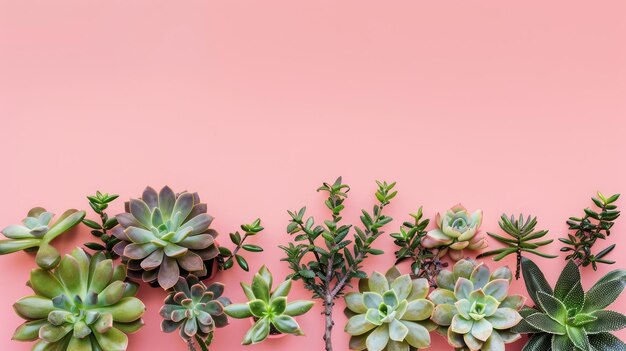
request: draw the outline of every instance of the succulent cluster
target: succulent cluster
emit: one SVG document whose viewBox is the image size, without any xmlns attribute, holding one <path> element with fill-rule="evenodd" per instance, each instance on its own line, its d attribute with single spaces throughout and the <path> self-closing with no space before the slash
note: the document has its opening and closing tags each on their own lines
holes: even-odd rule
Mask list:
<svg viewBox="0 0 626 351">
<path fill-rule="evenodd" d="M 515 332 L 532 334 L 523 351 L 544 350 L 550 351 L 571 350 L 593 351 L 608 350 L 626 350 L 626 344 L 609 332 L 620 330 L 626 327 L 626 316 L 614 311 L 605 310 L 621 293 L 626 285 L 626 270 L 614 270 L 603 277 L 586 293 L 581 284 L 580 272 L 574 261 L 570 260 L 556 282 L 554 289 L 551 288 L 538 266 L 529 259 L 523 258 L 522 270 L 527 290 L 535 306 L 525 308 L 520 312 L 525 319 L 514 328 Z"/>
<path fill-rule="evenodd" d="M 176 194 L 166 185 L 158 194 L 151 186 L 145 189 L 141 199 L 132 199 L 126 203 L 126 212 L 115 216 L 120 225 L 113 230 L 113 234 L 121 241 L 114 246 L 114 251 L 124 259 L 128 266 L 128 276 L 135 279 L 140 279 L 154 286 L 160 286 L 164 289 L 169 289 L 177 283 L 179 277 L 193 274 L 201 278 L 206 277 L 217 269 L 218 246 L 215 240 L 217 232 L 209 227 L 213 219 L 207 212 L 207 206 L 201 202 L 197 193 L 184 192 Z"/>
<path fill-rule="evenodd" d="M 22 222 L 22 224 L 9 226 L 1 231 L 8 239 L 0 240 L 0 254 L 7 254 L 23 250 L 29 251 L 36 251 L 36 262 L 40 267 L 48 270 L 56 267 L 61 259 L 59 252 L 49 243 L 56 238 L 81 222 L 85 216 L 85 212 L 72 209 L 67 211 L 60 216 L 56 222 L 52 222 L 53 214 L 40 207 L 35 207 L 29 211 L 27 216 Z"/>
<path fill-rule="evenodd" d="M 488 267 L 483 264 L 477 264 L 474 260 L 462 259 L 455 264 L 452 271 L 442 269 L 437 278 L 438 288 L 431 293 L 429 298 L 435 305 L 431 320 L 439 325 L 438 332 L 447 337 L 448 343 L 456 349 L 463 350 L 504 351 L 506 343 L 513 342 L 521 337 L 510 329 L 518 324 L 522 318 L 518 311 L 524 306 L 525 298 L 520 295 L 508 295 L 509 284 L 512 279 L 512 274 L 508 267 L 502 267 L 491 273 Z"/>
<path fill-rule="evenodd" d="M 165 299 L 164 306 L 160 309 L 160 314 L 164 319 L 161 325 L 162 331 L 170 333 L 180 329 L 180 335 L 193 349 L 194 339 L 204 350 L 211 339 L 214 329 L 223 327 L 228 324 L 227 317 L 224 313 L 224 307 L 231 303 L 229 299 L 222 296 L 224 289 L 224 285 L 220 283 L 213 283 L 207 286 L 194 275 L 189 275 L 185 278 L 180 277 L 177 283 Z"/>
<path fill-rule="evenodd" d="M 255 324 L 247 331 L 241 344 L 246 345 L 255 344 L 264 340 L 271 334 L 290 334 L 299 336 L 304 334 L 297 322 L 293 317 L 301 315 L 309 311 L 315 303 L 303 300 L 288 302 L 287 298 L 291 288 L 291 279 L 287 279 L 278 285 L 275 290 L 272 290 L 273 278 L 271 273 L 266 266 L 262 266 L 258 273 L 256 273 L 251 284 L 241 283 L 242 288 L 249 301 L 245 303 L 232 304 L 225 307 L 224 311 L 228 316 L 239 319 L 248 318 L 253 318 Z"/>
<path fill-rule="evenodd" d="M 368 278 L 361 279 L 359 283 L 359 292 L 353 292 L 345 294 L 346 313 L 350 318 L 345 327 L 345 331 L 352 336 L 349 345 L 351 350 L 387 351 L 408 350 L 412 348 L 425 348 L 430 346 L 430 332 L 437 327 L 430 319 L 434 306 L 432 302 L 426 299 L 429 291 L 429 283 L 425 278 L 412 279 L 408 274 L 402 275 L 397 268 L 393 267 L 384 275 L 376 271 Z"/>
<path fill-rule="evenodd" d="M 484 237 L 477 235 L 483 218 L 482 210 L 478 210 L 471 214 L 461 204 L 457 204 L 443 214 L 438 213 L 435 220 L 437 228 L 429 231 L 422 240 L 422 245 L 427 248 L 436 248 L 440 250 L 438 255 L 441 257 L 448 253 L 452 260 L 457 261 L 464 257 L 464 250 L 480 250 L 487 247 L 487 243 Z"/>
<path fill-rule="evenodd" d="M 121 351 L 126 349 L 128 342 L 127 333 L 132 333 L 144 326 L 141 318 L 144 313 L 145 305 L 135 297 L 138 287 L 135 283 L 125 282 L 126 275 L 124 265 L 115 265 L 101 253 L 90 256 L 81 249 L 77 248 L 70 254 L 61 259 L 57 268 L 53 271 L 38 269 L 32 270 L 28 284 L 34 291 L 34 295 L 21 298 L 13 306 L 18 315 L 28 321 L 16 329 L 13 339 L 21 341 L 32 341 L 40 339 L 32 350 L 77 351 Z"/>
</svg>

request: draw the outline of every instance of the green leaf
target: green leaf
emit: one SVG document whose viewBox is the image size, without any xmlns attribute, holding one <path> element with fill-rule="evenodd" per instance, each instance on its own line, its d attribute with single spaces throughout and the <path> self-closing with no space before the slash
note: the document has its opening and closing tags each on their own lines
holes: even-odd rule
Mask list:
<svg viewBox="0 0 626 351">
<path fill-rule="evenodd" d="M 83 219 L 83 221 L 82 222 L 89 227 L 93 229 L 102 229 L 102 226 L 96 222 L 88 219 Z"/>
<path fill-rule="evenodd" d="M 527 323 L 536 328 L 542 331 L 553 334 L 562 335 L 566 334 L 566 330 L 564 326 L 559 323 L 546 314 L 540 313 L 535 313 L 528 316 L 524 319 Z"/>
<path fill-rule="evenodd" d="M 85 244 L 86 247 L 92 250 L 99 251 L 105 251 L 106 249 L 107 248 L 97 243 L 90 242 Z"/>
<path fill-rule="evenodd" d="M 616 331 L 620 330 L 626 327 L 626 316 L 618 312 L 606 310 L 597 311 L 591 314 L 598 319 L 584 325 L 585 331 L 589 334 L 596 334 L 605 332 Z"/>
<path fill-rule="evenodd" d="M 249 271 L 249 267 L 247 262 L 244 257 L 243 257 L 240 255 L 236 255 L 235 257 L 238 264 L 245 272 Z"/>
<path fill-rule="evenodd" d="M 554 297 L 559 300 L 563 301 L 566 297 L 569 292 L 573 289 L 576 283 L 580 282 L 580 273 L 578 267 L 573 260 L 569 260 L 560 275 L 556 283 L 554 290 Z"/>
<path fill-rule="evenodd" d="M 541 291 L 549 295 L 553 295 L 552 289 L 545 278 L 544 274 L 535 263 L 529 259 L 522 257 L 522 271 L 525 283 L 528 293 L 535 304 L 539 305 L 539 302 L 537 298 L 537 293 Z"/>
<path fill-rule="evenodd" d="M 260 299 L 255 299 L 257 300 L 250 301 L 248 304 L 249 309 L 252 314 L 257 317 L 264 317 L 268 312 L 268 307 L 266 302 Z"/>
<path fill-rule="evenodd" d="M 568 337 L 573 343 L 576 347 L 582 350 L 589 350 L 589 341 L 584 329 L 581 327 L 575 327 L 567 325 L 566 328 Z"/>
<path fill-rule="evenodd" d="M 247 251 L 254 252 L 261 252 L 264 250 L 260 246 L 248 244 L 246 244 L 242 246 L 243 249 Z"/>
<path fill-rule="evenodd" d="M 600 351 L 604 350 L 619 351 L 626 351 L 626 344 L 615 336 L 609 333 L 599 333 L 601 334 L 589 335 L 589 342 L 596 350 Z"/>
<path fill-rule="evenodd" d="M 278 331 L 285 334 L 304 335 L 297 322 L 292 317 L 285 315 L 281 315 L 273 318 L 272 323 Z"/>
<path fill-rule="evenodd" d="M 592 312 L 603 309 L 614 302 L 624 289 L 624 282 L 620 280 L 613 280 L 598 284 L 595 285 L 587 292 L 583 309 L 583 312 Z"/>
<path fill-rule="evenodd" d="M 229 305 L 224 307 L 224 312 L 229 316 L 233 318 L 239 319 L 248 318 L 252 317 L 252 312 L 248 304 L 231 304 Z"/>
<path fill-rule="evenodd" d="M 314 305 L 314 301 L 309 301 L 299 300 L 287 304 L 287 306 L 284 312 L 285 315 L 294 316 L 298 316 L 304 314 L 310 310 Z"/>
</svg>

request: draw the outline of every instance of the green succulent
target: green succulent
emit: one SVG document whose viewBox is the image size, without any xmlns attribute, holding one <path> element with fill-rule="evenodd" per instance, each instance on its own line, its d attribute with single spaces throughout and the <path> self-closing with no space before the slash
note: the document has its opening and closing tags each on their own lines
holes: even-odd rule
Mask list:
<svg viewBox="0 0 626 351">
<path fill-rule="evenodd" d="M 214 218 L 206 213 L 208 207 L 201 202 L 197 193 L 183 192 L 177 195 L 166 185 L 158 194 L 151 186 L 145 189 L 141 199 L 131 199 L 126 205 L 126 212 L 115 216 L 120 225 L 113 230 L 113 234 L 122 241 L 115 245 L 114 252 L 123 257 L 128 266 L 128 276 L 135 279 L 140 279 L 154 286 L 160 286 L 164 289 L 172 288 L 177 282 L 179 277 L 193 274 L 203 279 L 217 268 L 218 247 L 215 239 L 217 232 L 209 227 Z"/>
<path fill-rule="evenodd" d="M 56 267 L 61 259 L 59 252 L 49 243 L 56 238 L 81 222 L 86 214 L 84 211 L 78 211 L 73 209 L 69 210 L 62 214 L 56 222 L 52 223 L 53 214 L 40 207 L 35 207 L 29 211 L 27 217 L 23 220 L 21 225 L 12 225 L 3 229 L 1 233 L 10 239 L 0 240 L 0 254 L 7 254 L 23 250 L 36 252 L 36 262 L 40 267 L 48 270 Z"/>
<path fill-rule="evenodd" d="M 221 328 L 228 324 L 227 317 L 224 313 L 224 307 L 231 303 L 229 299 L 222 296 L 224 289 L 224 285 L 220 283 L 213 283 L 207 287 L 194 275 L 190 275 L 185 278 L 181 277 L 165 299 L 164 306 L 160 309 L 160 314 L 164 319 L 161 325 L 162 331 L 170 333 L 180 328 L 180 335 L 193 349 L 194 339 L 204 351 L 211 338 L 215 328 Z"/>
<path fill-rule="evenodd" d="M 442 269 L 437 278 L 438 287 L 430 294 L 429 299 L 434 302 L 435 306 L 431 319 L 439 325 L 438 332 L 447 337 L 449 344 L 457 350 L 486 351 L 504 351 L 506 343 L 510 343 L 520 338 L 519 334 L 510 330 L 523 319 L 518 311 L 524 306 L 525 298 L 521 295 L 508 295 L 509 286 L 512 279 L 512 273 L 508 267 L 499 268 L 491 274 L 489 268 L 483 264 L 477 264 L 474 260 L 464 259 L 455 264 L 452 271 Z"/>
<path fill-rule="evenodd" d="M 242 344 L 246 345 L 255 344 L 263 341 L 271 334 L 289 334 L 300 336 L 304 334 L 299 325 L 293 317 L 304 314 L 310 310 L 315 304 L 311 301 L 300 300 L 292 302 L 287 302 L 287 297 L 291 289 L 292 282 L 289 278 L 272 290 L 273 279 L 271 272 L 263 265 L 254 277 L 251 285 L 241 282 L 242 289 L 250 302 L 227 305 L 224 310 L 228 316 L 239 319 L 248 318 L 253 318 L 255 322 L 245 335 Z"/>
<path fill-rule="evenodd" d="M 527 307 L 522 310 L 523 321 L 514 328 L 515 332 L 532 334 L 523 351 L 564 351 L 581 350 L 585 351 L 626 350 L 626 344 L 609 332 L 621 330 L 626 327 L 626 318 L 623 314 L 604 309 L 616 300 L 626 285 L 626 270 L 615 270 L 600 278 L 588 292 L 583 291 L 579 269 L 574 260 L 569 260 L 559 277 L 553 290 L 537 265 L 525 257 L 522 262 L 522 271 L 528 293 L 535 304 L 535 307 Z"/>
<path fill-rule="evenodd" d="M 478 210 L 471 214 L 461 204 L 457 204 L 443 214 L 438 213 L 435 220 L 437 228 L 429 231 L 422 239 L 422 245 L 427 248 L 439 248 L 439 257 L 444 256 L 447 252 L 452 260 L 457 261 L 464 257 L 464 249 L 476 251 L 487 247 L 487 243 L 484 237 L 477 235 L 482 222 L 483 214 L 482 210 Z"/>
<path fill-rule="evenodd" d="M 431 342 L 429 332 L 435 329 L 436 325 L 429 320 L 434 306 L 432 302 L 426 299 L 429 291 L 429 283 L 425 278 L 411 279 L 409 274 L 402 275 L 396 267 L 392 267 L 385 275 L 375 271 L 370 278 L 361 279 L 359 283 L 359 293 L 352 292 L 345 295 L 346 313 L 350 318 L 345 327 L 345 332 L 351 335 L 349 347 L 353 350 L 386 351 L 404 351 L 427 348 Z"/>
<path fill-rule="evenodd" d="M 32 271 L 28 284 L 34 291 L 35 295 L 24 297 L 17 301 L 13 306 L 18 315 L 28 321 L 17 328 L 13 336 L 13 340 L 28 341 L 40 340 L 33 346 L 32 351 L 125 351 L 128 343 L 127 333 L 133 333 L 143 326 L 142 316 L 145 310 L 144 304 L 135 297 L 138 287 L 135 283 L 125 281 L 125 265 L 114 266 L 111 259 L 105 259 L 104 254 L 100 252 L 90 256 L 81 249 L 77 248 L 69 255 L 64 256 L 55 270 L 36 269 Z"/>
</svg>

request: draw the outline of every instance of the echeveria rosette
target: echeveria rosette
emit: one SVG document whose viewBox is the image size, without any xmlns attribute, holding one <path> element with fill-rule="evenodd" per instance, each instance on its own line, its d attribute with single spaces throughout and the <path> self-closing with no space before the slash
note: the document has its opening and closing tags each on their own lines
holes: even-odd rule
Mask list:
<svg viewBox="0 0 626 351">
<path fill-rule="evenodd" d="M 520 338 L 519 334 L 510 330 L 521 321 L 522 317 L 518 311 L 524 306 L 525 298 L 521 295 L 507 295 L 512 276 L 509 267 L 502 267 L 491 273 L 488 267 L 483 264 L 477 264 L 474 260 L 462 259 L 455 264 L 452 271 L 446 270 L 441 271 L 437 277 L 438 288 L 430 294 L 429 299 L 434 302 L 435 306 L 431 320 L 439 325 L 438 332 L 447 337 L 449 344 L 458 350 L 504 351 L 506 343 L 510 343 Z"/>
<path fill-rule="evenodd" d="M 352 292 L 345 295 L 346 313 L 350 318 L 345 327 L 345 332 L 351 335 L 349 347 L 353 350 L 386 351 L 405 351 L 426 348 L 430 346 L 430 332 L 437 326 L 429 320 L 434 306 L 432 302 L 426 299 L 429 291 L 429 283 L 425 278 L 413 279 L 407 274 L 402 276 L 397 268 L 393 267 L 384 275 L 375 271 L 370 278 L 361 279 L 359 283 L 360 292 Z"/>
<path fill-rule="evenodd" d="M 209 227 L 214 218 L 206 213 L 207 205 L 201 202 L 197 193 L 184 192 L 176 194 L 166 185 L 158 194 L 151 186 L 145 189 L 141 199 L 131 199 L 126 205 L 126 212 L 115 216 L 120 225 L 113 230 L 113 234 L 121 240 L 114 248 L 115 252 L 122 257 L 128 266 L 128 276 L 135 279 L 140 279 L 154 286 L 160 286 L 164 289 L 169 289 L 177 283 L 179 276 L 194 274 L 202 279 L 212 272 L 217 263 L 215 258 L 220 254 L 215 239 L 217 232 Z"/>
<path fill-rule="evenodd" d="M 487 243 L 484 237 L 477 235 L 481 224 L 483 215 L 482 210 L 478 210 L 471 214 L 461 204 L 457 204 L 443 214 L 438 213 L 435 220 L 437 228 L 429 231 L 422 240 L 422 245 L 427 248 L 440 248 L 439 257 L 443 257 L 447 252 L 452 260 L 457 261 L 464 257 L 463 249 L 474 250 L 480 250 L 487 247 Z"/>
<path fill-rule="evenodd" d="M 73 209 L 68 210 L 60 216 L 56 222 L 52 222 L 53 214 L 40 207 L 35 207 L 29 211 L 27 217 L 23 220 L 21 224 L 8 226 L 1 231 L 9 239 L 0 240 L 0 254 L 7 254 L 23 250 L 30 252 L 36 252 L 36 262 L 40 267 L 48 270 L 56 267 L 61 259 L 60 253 L 49 243 L 56 238 L 81 222 L 85 216 L 86 212 Z"/>
<path fill-rule="evenodd" d="M 251 285 L 241 282 L 241 287 L 249 301 L 245 303 L 237 303 L 226 306 L 224 310 L 228 316 L 239 319 L 251 318 L 255 321 L 253 325 L 246 333 L 241 344 L 246 345 L 256 344 L 263 341 L 271 334 L 290 334 L 298 336 L 305 335 L 297 322 L 293 317 L 302 315 L 309 311 L 315 304 L 311 301 L 301 300 L 288 302 L 288 297 L 292 284 L 292 279 L 287 279 L 279 284 L 276 289 L 272 290 L 273 279 L 271 272 L 263 265 L 257 274 L 256 272 Z"/>
<path fill-rule="evenodd" d="M 220 283 L 213 283 L 207 286 L 194 275 L 190 275 L 185 278 L 181 277 L 165 299 L 164 306 L 160 309 L 160 314 L 164 319 L 161 325 L 162 331 L 169 333 L 179 330 L 181 338 L 192 345 L 194 338 L 199 344 L 206 343 L 210 340 L 215 328 L 221 328 L 228 324 L 227 317 L 224 312 L 224 307 L 232 303 L 229 299 L 222 296 L 224 289 L 224 285 Z"/>
<path fill-rule="evenodd" d="M 521 313 L 524 318 L 514 329 L 517 333 L 529 333 L 531 337 L 522 351 L 556 351 L 567 350 L 602 351 L 606 350 L 617 351 L 626 350 L 626 344 L 610 332 L 626 328 L 626 316 L 620 313 L 604 309 L 619 297 L 626 284 L 626 270 L 613 270 L 598 280 L 589 291 L 585 292 L 581 284 L 581 278 L 578 266 L 570 259 L 560 275 L 553 290 L 549 285 L 542 272 L 530 259 L 522 258 L 522 271 L 528 293 L 536 306 L 524 308 Z"/>
<path fill-rule="evenodd" d="M 63 257 L 55 270 L 36 269 L 32 271 L 28 284 L 36 294 L 19 299 L 13 306 L 18 315 L 28 321 L 16 329 L 12 339 L 22 341 L 34 341 L 41 338 L 33 347 L 33 351 L 121 351 L 126 350 L 128 342 L 127 334 L 139 330 L 143 325 L 142 316 L 145 310 L 144 304 L 135 297 L 138 288 L 137 284 L 124 281 L 126 277 L 124 265 L 114 266 L 111 259 L 106 259 L 102 252 L 90 256 L 81 249 L 77 247 L 71 254 Z"/>
</svg>

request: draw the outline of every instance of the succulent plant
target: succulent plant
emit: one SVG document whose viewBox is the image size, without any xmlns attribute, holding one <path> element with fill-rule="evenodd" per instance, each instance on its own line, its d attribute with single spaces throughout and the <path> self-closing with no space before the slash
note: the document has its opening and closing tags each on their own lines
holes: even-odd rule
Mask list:
<svg viewBox="0 0 626 351">
<path fill-rule="evenodd" d="M 28 284 L 33 290 L 35 295 L 24 297 L 17 301 L 13 306 L 18 315 L 28 321 L 16 329 L 13 340 L 28 341 L 40 340 L 33 347 L 33 351 L 124 351 L 128 343 L 127 333 L 133 333 L 143 326 L 142 316 L 145 310 L 144 304 L 134 296 L 138 288 L 138 284 L 123 281 L 126 277 L 124 265 L 114 266 L 111 259 L 105 259 L 104 254 L 100 253 L 90 256 L 81 249 L 77 248 L 69 255 L 64 255 L 55 271 L 36 269 L 32 271 Z"/>
<path fill-rule="evenodd" d="M 184 192 L 176 194 L 166 185 L 158 194 L 151 186 L 145 189 L 141 199 L 132 199 L 126 203 L 126 212 L 116 216 L 120 225 L 113 230 L 113 234 L 121 241 L 115 245 L 114 251 L 124 259 L 128 266 L 128 276 L 135 279 L 142 279 L 154 286 L 160 286 L 164 289 L 169 289 L 177 283 L 179 276 L 193 274 L 203 279 L 217 268 L 216 257 L 220 254 L 215 239 L 217 232 L 209 227 L 214 218 L 206 213 L 207 206 L 201 202 L 197 193 Z"/>
<path fill-rule="evenodd" d="M 433 301 L 435 306 L 431 320 L 439 325 L 438 332 L 447 337 L 449 344 L 458 350 L 467 350 L 500 351 L 505 350 L 505 344 L 512 342 L 520 338 L 518 333 L 512 332 L 511 328 L 518 324 L 522 318 L 518 311 L 524 306 L 525 298 L 521 295 L 508 295 L 509 286 L 512 279 L 512 273 L 508 267 L 499 268 L 491 274 L 489 268 L 483 264 L 477 264 L 474 260 L 462 259 L 455 264 L 452 271 L 446 270 L 441 271 L 437 277 L 438 287 L 430 294 L 429 299 Z"/>
<path fill-rule="evenodd" d="M 56 267 L 61 259 L 59 252 L 49 243 L 56 238 L 81 222 L 85 216 L 85 212 L 72 209 L 67 211 L 60 216 L 56 222 L 52 223 L 53 214 L 40 207 L 35 207 L 29 211 L 27 217 L 23 220 L 21 225 L 11 225 L 1 231 L 8 239 L 4 240 L 0 240 L 0 254 L 7 254 L 23 250 L 36 252 L 36 262 L 40 267 L 48 270 Z"/>
<path fill-rule="evenodd" d="M 443 257 L 447 252 L 452 260 L 457 261 L 464 257 L 463 249 L 474 250 L 486 249 L 487 245 L 485 238 L 481 236 L 477 236 L 478 231 L 482 222 L 482 210 L 478 210 L 471 214 L 460 204 L 457 204 L 443 214 L 438 213 L 435 220 L 437 228 L 429 231 L 422 240 L 422 245 L 427 248 L 440 248 L 439 257 Z"/>
<path fill-rule="evenodd" d="M 430 332 L 438 326 L 429 320 L 434 306 L 432 302 L 426 299 L 430 286 L 428 281 L 424 278 L 412 279 L 409 274 L 402 275 L 397 268 L 393 267 L 384 275 L 376 271 L 368 278 L 359 280 L 359 293 L 352 292 L 345 295 L 346 313 L 350 317 L 344 329 L 351 337 L 349 346 L 351 350 L 387 351 L 410 350 L 426 348 L 430 346 Z"/>
<path fill-rule="evenodd" d="M 255 322 L 245 335 L 242 342 L 243 345 L 255 344 L 264 340 L 271 334 L 290 334 L 300 336 L 304 334 L 297 322 L 293 317 L 301 315 L 309 311 L 315 304 L 311 301 L 299 300 L 288 303 L 287 298 L 291 288 L 292 280 L 288 279 L 281 283 L 272 291 L 273 278 L 271 272 L 264 265 L 254 277 L 251 285 L 241 283 L 242 288 L 249 302 L 227 305 L 224 310 L 228 316 L 239 319 L 248 318 L 253 318 Z"/>
<path fill-rule="evenodd" d="M 100 223 L 86 218 L 82 220 L 85 225 L 92 229 L 91 234 L 100 239 L 102 243 L 90 242 L 86 243 L 85 246 L 90 249 L 96 251 L 102 251 L 107 258 L 116 259 L 120 256 L 113 251 L 114 246 L 121 241 L 118 238 L 110 234 L 109 231 L 118 225 L 117 219 L 115 217 L 109 218 L 109 215 L 105 211 L 113 201 L 117 199 L 120 195 L 104 193 L 97 191 L 95 195 L 87 196 L 91 208 L 99 217 Z"/>
<path fill-rule="evenodd" d="M 522 310 L 523 321 L 513 328 L 515 332 L 532 334 L 523 351 L 532 351 L 536 350 L 551 351 L 571 350 L 598 351 L 610 350 L 615 351 L 626 350 L 626 344 L 609 332 L 620 330 L 626 327 L 626 316 L 614 311 L 605 310 L 622 292 L 626 284 L 626 270 L 615 270 L 600 278 L 590 290 L 586 292 L 582 288 L 579 268 L 573 260 L 569 261 L 557 280 L 555 287 L 551 288 L 541 270 L 531 260 L 524 258 L 522 264 L 522 271 L 528 293 L 535 304 L 535 307 L 527 307 Z"/>
<path fill-rule="evenodd" d="M 189 275 L 185 278 L 180 276 L 177 283 L 165 299 L 164 306 L 160 309 L 160 314 L 164 319 L 161 325 L 162 331 L 170 333 L 180 328 L 180 335 L 188 344 L 191 350 L 195 350 L 194 339 L 200 346 L 204 351 L 212 338 L 215 328 L 221 328 L 228 324 L 227 317 L 224 313 L 224 307 L 231 303 L 229 299 L 222 296 L 224 289 L 224 285 L 220 283 L 212 283 L 208 287 L 194 275 Z"/>
</svg>

